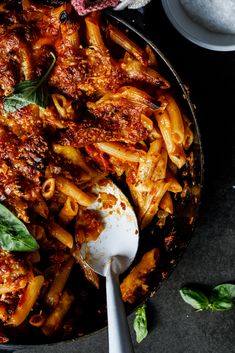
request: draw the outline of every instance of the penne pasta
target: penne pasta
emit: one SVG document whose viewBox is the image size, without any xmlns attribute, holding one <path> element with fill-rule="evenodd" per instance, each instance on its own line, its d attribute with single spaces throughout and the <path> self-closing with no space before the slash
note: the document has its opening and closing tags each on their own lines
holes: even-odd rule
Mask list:
<svg viewBox="0 0 235 353">
<path fill-rule="evenodd" d="M 99 289 L 99 278 L 98 274 L 91 269 L 83 258 L 81 257 L 80 250 L 76 249 L 75 248 L 72 252 L 72 256 L 74 257 L 76 261 L 81 267 L 87 280 L 94 286 L 98 289 Z"/>
<path fill-rule="evenodd" d="M 155 270 L 155 269 L 158 264 L 160 255 L 159 249 L 155 248 L 145 254 L 140 261 L 124 279 L 120 286 L 123 301 L 132 304 L 135 300 L 138 294 L 138 293 L 147 294 L 149 287 L 147 282 L 148 278 L 147 277 L 151 272 Z"/>
<path fill-rule="evenodd" d="M 165 97 L 168 104 L 167 105 L 166 109 L 169 115 L 170 120 L 171 124 L 171 130 L 173 141 L 178 144 L 182 144 L 184 141 L 184 125 L 181 113 L 179 108 L 174 98 L 169 94 L 165 94 Z"/>
<path fill-rule="evenodd" d="M 47 318 L 43 326 L 42 327 L 42 332 L 47 336 L 52 336 L 58 329 L 61 324 L 64 317 L 66 315 L 70 308 L 74 300 L 74 297 L 69 291 L 65 290 L 62 295 L 59 304 L 58 304 Z"/>
<path fill-rule="evenodd" d="M 20 325 L 26 318 L 30 312 L 38 298 L 39 294 L 44 282 L 44 277 L 40 275 L 35 277 L 34 277 L 31 282 L 30 281 L 23 295 L 20 300 L 14 313 L 11 317 L 8 323 L 8 324 L 13 326 L 15 327 Z"/>
<path fill-rule="evenodd" d="M 74 111 L 72 107 L 72 102 L 62 95 L 57 93 L 55 93 L 51 95 L 55 107 L 60 116 L 65 119 L 66 118 L 74 119 Z"/>
<path fill-rule="evenodd" d="M 96 17 L 91 15 L 90 15 L 85 18 L 86 29 L 87 39 L 89 45 L 94 47 L 98 50 L 104 53 L 108 52 L 107 51 L 107 49 L 104 44 L 100 31 L 100 29 L 97 16 Z"/>
<path fill-rule="evenodd" d="M 60 298 L 67 282 L 69 276 L 74 264 L 74 258 L 70 256 L 65 262 L 61 264 L 61 267 L 59 271 L 55 273 L 55 276 L 53 281 L 50 286 L 49 290 L 46 294 L 45 299 L 45 303 L 50 307 L 54 307 L 59 304 Z"/>
<path fill-rule="evenodd" d="M 43 183 L 42 188 L 42 195 L 44 199 L 48 200 L 52 198 L 54 194 L 55 190 L 55 180 L 54 178 L 50 178 L 48 179 Z"/>
<path fill-rule="evenodd" d="M 141 160 L 145 154 L 145 152 L 141 150 L 135 150 L 137 149 L 131 150 L 129 149 L 120 143 L 114 142 L 106 142 L 102 143 L 97 143 L 96 146 L 100 150 L 114 157 L 122 160 L 125 161 L 137 163 Z"/>
<path fill-rule="evenodd" d="M 89 206 L 96 200 L 96 196 L 94 195 L 88 194 L 84 192 L 75 185 L 74 183 L 64 177 L 58 176 L 56 178 L 56 186 L 61 193 L 74 199 L 79 204 L 83 206 Z"/>
<path fill-rule="evenodd" d="M 163 138 L 166 146 L 167 151 L 169 155 L 173 152 L 175 148 L 175 144 L 172 138 L 171 125 L 170 119 L 168 114 L 166 110 L 164 110 L 160 109 L 153 113 L 156 119 Z"/>
<path fill-rule="evenodd" d="M 45 230 L 42 226 L 38 225 L 32 225 L 31 229 L 30 227 L 31 233 L 35 238 L 35 239 L 39 241 L 43 239 L 44 237 L 45 239 L 46 233 L 45 235 Z"/>
<path fill-rule="evenodd" d="M 146 45 L 145 50 L 146 53 L 148 58 L 148 65 L 151 66 L 157 66 L 158 63 L 157 60 L 156 56 L 151 46 L 150 45 Z"/>
<path fill-rule="evenodd" d="M 66 224 L 72 221 L 73 218 L 77 215 L 78 211 L 78 205 L 76 201 L 70 197 L 67 197 L 65 202 L 64 205 L 60 211 L 58 216 L 60 221 L 63 223 L 61 224 Z"/>
<path fill-rule="evenodd" d="M 73 239 L 72 235 L 58 224 L 54 222 L 51 222 L 48 228 L 50 235 L 57 239 L 58 240 L 67 247 L 71 249 L 73 246 Z"/>
<path fill-rule="evenodd" d="M 160 202 L 159 207 L 163 210 L 170 214 L 173 214 L 173 203 L 171 195 L 169 191 L 167 191 L 163 196 Z"/>
<path fill-rule="evenodd" d="M 173 139 L 172 134 L 172 129 L 171 122 L 167 109 L 162 110 L 162 109 L 157 110 L 159 111 L 154 112 L 155 117 L 158 123 L 158 125 L 165 143 L 168 154 L 173 163 L 175 163 L 179 169 L 186 163 L 186 159 L 185 154 L 183 148 L 181 144 L 177 144 Z"/>
<path fill-rule="evenodd" d="M 41 196 L 34 202 L 33 206 L 33 210 L 39 215 L 45 219 L 47 219 L 49 214 L 49 209 L 47 205 Z"/>
<path fill-rule="evenodd" d="M 146 54 L 143 49 L 139 47 L 122 32 L 111 24 L 109 24 L 108 29 L 109 34 L 111 39 L 117 44 L 119 45 L 138 60 L 140 61 L 142 65 L 147 66 L 147 58 Z"/>
<path fill-rule="evenodd" d="M 153 124 L 152 120 L 143 114 L 141 114 L 141 121 L 143 125 L 147 130 L 151 132 L 153 129 Z"/>
<path fill-rule="evenodd" d="M 92 175 L 97 175 L 97 171 L 96 171 L 86 164 L 84 157 L 80 151 L 71 146 L 64 146 L 57 144 L 53 144 L 53 151 L 58 154 L 62 155 L 65 159 L 67 159 L 73 163 L 75 165 L 80 167 L 89 175 L 94 176 Z"/>
<path fill-rule="evenodd" d="M 31 325 L 38 328 L 41 327 L 42 327 L 46 320 L 46 314 L 42 312 L 41 313 L 32 315 L 29 320 L 30 325 Z"/>
<path fill-rule="evenodd" d="M 159 207 L 159 204 L 163 196 L 168 189 L 170 184 L 170 181 L 166 181 L 164 179 L 160 180 L 156 181 L 158 182 L 153 183 L 145 198 L 140 206 L 139 216 L 141 229 L 143 229 L 150 223 L 157 212 Z"/>
<path fill-rule="evenodd" d="M 166 149 L 163 147 L 161 151 L 161 153 L 156 165 L 152 173 L 152 177 L 150 178 L 154 181 L 158 181 L 157 180 L 163 179 L 166 177 L 167 163 L 168 159 L 168 155 Z"/>
</svg>

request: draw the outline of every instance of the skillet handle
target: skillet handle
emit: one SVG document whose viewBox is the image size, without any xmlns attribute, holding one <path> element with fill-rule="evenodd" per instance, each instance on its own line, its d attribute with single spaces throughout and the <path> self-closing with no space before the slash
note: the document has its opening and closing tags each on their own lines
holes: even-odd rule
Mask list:
<svg viewBox="0 0 235 353">
<path fill-rule="evenodd" d="M 108 324 L 109 348 L 109 353 L 134 353 L 130 334 L 125 311 L 123 302 L 121 296 L 119 281 L 118 275 L 112 271 L 111 260 L 110 263 L 107 267 L 106 278 L 106 294 L 107 302 Z"/>
</svg>

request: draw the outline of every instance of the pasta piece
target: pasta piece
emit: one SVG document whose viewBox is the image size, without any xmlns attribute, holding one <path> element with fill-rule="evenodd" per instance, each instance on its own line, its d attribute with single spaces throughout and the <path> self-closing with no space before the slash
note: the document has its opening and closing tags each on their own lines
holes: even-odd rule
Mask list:
<svg viewBox="0 0 235 353">
<path fill-rule="evenodd" d="M 168 102 L 166 109 L 169 115 L 170 120 L 171 124 L 171 130 L 173 141 L 178 144 L 182 144 L 184 141 L 184 125 L 181 113 L 179 108 L 174 98 L 169 94 L 165 94 L 166 101 Z"/>
<path fill-rule="evenodd" d="M 46 233 L 45 235 L 45 230 L 42 226 L 38 225 L 32 225 L 30 229 L 32 234 L 35 238 L 35 239 L 39 241 L 43 239 L 44 237 L 45 239 Z"/>
<path fill-rule="evenodd" d="M 137 60 L 141 62 L 142 65 L 147 66 L 147 58 L 146 54 L 143 49 L 139 47 L 122 32 L 111 24 L 108 25 L 108 30 L 110 37 L 115 43 L 119 45 L 129 53 L 134 56 Z"/>
<path fill-rule="evenodd" d="M 50 286 L 49 290 L 46 294 L 45 299 L 45 303 L 50 307 L 55 307 L 59 302 L 61 296 L 66 284 L 71 271 L 74 264 L 74 258 L 70 256 L 66 262 L 61 264 L 61 267 L 59 271 L 55 273 L 55 277 L 53 281 Z"/>
<path fill-rule="evenodd" d="M 62 36 L 63 44 L 65 44 L 65 46 L 76 50 L 80 45 L 80 39 L 78 31 L 80 27 L 81 26 L 77 23 L 71 23 L 70 21 L 66 21 L 65 23 L 60 24 L 60 31 Z M 70 7 L 72 6 L 69 3 Z M 67 10 L 66 11 L 68 14 Z"/>
<path fill-rule="evenodd" d="M 157 60 L 155 53 L 150 45 L 146 45 L 145 49 L 148 59 L 148 66 L 157 66 L 158 63 Z"/>
<path fill-rule="evenodd" d="M 146 67 L 143 65 L 137 60 L 136 60 L 130 55 L 126 53 L 123 60 L 122 61 L 121 66 L 122 68 L 126 73 L 128 77 L 131 82 L 136 81 L 138 81 L 159 87 L 164 90 L 169 88 L 170 86 L 169 82 L 163 77 L 160 74 L 160 73 L 150 67 Z"/>
<path fill-rule="evenodd" d="M 141 114 L 141 121 L 144 127 L 151 132 L 153 129 L 153 124 L 152 120 L 143 114 Z"/>
<path fill-rule="evenodd" d="M 54 222 L 51 222 L 48 228 L 49 231 L 52 236 L 58 240 L 63 244 L 69 248 L 72 249 L 73 245 L 73 239 L 72 235 L 58 224 Z"/>
<path fill-rule="evenodd" d="M 139 181 L 143 181 L 143 182 L 148 179 L 151 179 L 152 177 L 153 172 L 161 156 L 160 154 L 161 152 L 163 140 L 161 139 L 157 139 L 150 144 L 150 147 L 147 153 L 144 158 L 140 160 L 137 175 L 137 180 Z"/>
<path fill-rule="evenodd" d="M 65 119 L 67 118 L 74 119 L 75 115 L 75 114 L 74 110 L 72 106 L 72 102 L 62 95 L 57 93 L 55 93 L 51 95 L 54 105 L 60 116 Z"/>
<path fill-rule="evenodd" d="M 155 117 L 158 123 L 158 125 L 165 143 L 169 156 L 173 153 L 175 148 L 175 144 L 172 138 L 171 128 L 171 124 L 168 113 L 167 112 L 165 109 L 159 109 L 158 111 L 154 112 Z"/>
<path fill-rule="evenodd" d="M 98 143 L 94 145 L 99 148 L 99 150 L 108 154 L 114 157 L 122 160 L 125 161 L 138 163 L 145 154 L 145 152 L 141 150 L 137 150 L 135 149 L 133 150 L 129 149 L 122 144 L 117 142 L 104 142 L 102 143 Z"/>
<path fill-rule="evenodd" d="M 43 183 L 42 188 L 42 195 L 44 198 L 44 199 L 48 200 L 52 198 L 54 194 L 55 190 L 55 180 L 54 178 L 50 178 L 48 179 Z"/>
<path fill-rule="evenodd" d="M 33 210 L 42 217 L 46 219 L 47 219 L 49 214 L 49 210 L 47 205 L 43 199 L 44 198 L 40 197 L 34 202 L 33 206 Z"/>
<path fill-rule="evenodd" d="M 95 16 L 90 15 L 85 18 L 85 19 L 87 35 L 87 40 L 90 46 L 93 46 L 105 54 L 107 54 L 107 49 L 104 44 L 100 30 L 100 27 L 98 21 L 97 15 Z"/>
<path fill-rule="evenodd" d="M 131 271 L 122 282 L 120 287 L 123 300 L 132 304 L 134 303 L 138 295 L 142 296 L 147 294 L 149 287 L 147 283 L 148 277 L 150 273 L 154 271 L 159 261 L 160 254 L 159 249 L 155 248 L 145 254 L 140 261 Z"/>
<path fill-rule="evenodd" d="M 81 256 L 79 249 L 75 249 L 71 252 L 74 257 L 76 261 L 81 267 L 87 280 L 98 289 L 99 289 L 99 277 L 97 273 L 93 271 L 83 259 Z"/>
<path fill-rule="evenodd" d="M 178 181 L 177 181 L 175 177 L 172 176 L 169 178 L 168 179 L 170 183 L 169 186 L 168 191 L 170 191 L 174 193 L 182 192 L 182 187 Z"/>
<path fill-rule="evenodd" d="M 52 40 L 51 37 L 47 36 L 49 37 L 44 37 L 40 38 L 34 43 L 33 48 L 36 52 L 36 50 L 40 50 L 43 46 L 51 45 Z"/>
<path fill-rule="evenodd" d="M 153 183 L 152 187 L 145 197 L 142 204 L 139 205 L 140 208 L 139 213 L 140 225 L 141 229 L 143 229 L 150 223 L 157 212 L 158 210 L 159 204 L 163 196 L 168 189 L 169 189 L 170 181 L 166 181 L 163 179 Z"/>
<path fill-rule="evenodd" d="M 29 322 L 32 326 L 36 327 L 40 327 L 43 326 L 44 322 L 45 324 L 46 318 L 46 314 L 42 312 L 41 313 L 32 315 L 30 319 L 29 318 Z"/>
<path fill-rule="evenodd" d="M 64 177 L 58 176 L 56 178 L 56 186 L 60 192 L 64 193 L 63 194 L 72 198 L 79 204 L 87 207 L 91 205 L 96 199 L 95 195 L 88 194 L 84 192 L 75 185 L 74 183 Z"/>
<path fill-rule="evenodd" d="M 159 207 L 163 210 L 170 214 L 173 214 L 173 203 L 171 195 L 169 191 L 167 191 L 163 196 L 160 202 Z"/>
<path fill-rule="evenodd" d="M 172 133 L 171 122 L 167 111 L 166 110 L 159 109 L 158 111 L 154 112 L 155 117 L 158 123 L 159 128 L 162 134 L 166 147 L 169 157 L 172 161 L 172 162 L 176 164 L 178 168 L 181 168 L 186 162 L 186 157 L 183 148 L 181 144 L 176 144 L 172 137 Z"/>
<path fill-rule="evenodd" d="M 30 0 L 22 0 L 22 7 L 24 11 L 27 11 L 27 9 L 30 9 L 31 5 L 31 4 Z"/>
<path fill-rule="evenodd" d="M 78 205 L 76 201 L 70 197 L 67 197 L 66 201 L 65 201 L 64 205 L 60 211 L 59 216 L 60 221 L 64 224 L 70 223 L 72 219 L 77 215 L 78 211 Z"/>
<path fill-rule="evenodd" d="M 13 326 L 15 327 L 20 325 L 26 318 L 30 312 L 38 298 L 39 294 L 44 282 L 44 277 L 40 275 L 35 277 L 34 277 L 30 283 L 28 285 L 23 295 L 20 300 L 14 313 L 8 322 L 8 324 Z"/>
<path fill-rule="evenodd" d="M 160 157 L 158 161 L 152 174 L 151 180 L 156 181 L 162 179 L 164 179 L 166 175 L 167 166 L 168 156 L 167 152 L 164 146 L 161 151 Z"/>
<path fill-rule="evenodd" d="M 69 291 L 65 290 L 62 295 L 59 303 L 48 317 L 42 327 L 42 332 L 47 336 L 52 336 L 58 329 L 62 323 L 62 320 L 69 310 L 74 300 L 74 296 Z"/>
<path fill-rule="evenodd" d="M 53 151 L 56 153 L 61 155 L 65 158 L 69 160 L 75 165 L 80 167 L 90 175 L 93 176 L 93 175 L 97 175 L 97 173 L 95 170 L 88 166 L 81 152 L 77 149 L 71 146 L 64 146 L 57 144 L 53 144 Z"/>
</svg>

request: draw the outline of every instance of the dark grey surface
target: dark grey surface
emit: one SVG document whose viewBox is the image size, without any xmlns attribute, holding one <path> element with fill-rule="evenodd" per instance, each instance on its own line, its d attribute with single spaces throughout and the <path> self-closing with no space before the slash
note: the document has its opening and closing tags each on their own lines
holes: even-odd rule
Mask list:
<svg viewBox="0 0 235 353">
<path fill-rule="evenodd" d="M 135 344 L 136 353 L 141 352 L 152 353 L 230 353 L 235 352 L 235 310 L 224 312 L 196 312 L 180 299 L 179 290 L 182 285 L 191 283 L 202 284 L 211 286 L 228 281 L 235 281 L 235 52 L 225 53 L 210 51 L 199 47 L 187 41 L 176 32 L 168 21 L 163 12 L 159 1 L 153 0 L 151 4 L 147 6 L 143 15 L 133 11 L 123 14 L 131 23 L 143 29 L 165 54 L 171 62 L 185 83 L 190 85 L 192 98 L 197 107 L 197 116 L 202 135 L 205 155 L 205 180 L 202 203 L 198 224 L 192 240 L 181 261 L 171 276 L 162 286 L 155 296 L 148 301 L 149 335 L 141 344 Z M 107 331 L 105 330 L 88 338 L 83 338 L 77 342 L 58 345 L 44 348 L 39 346 L 32 349 L 24 349 L 19 352 L 28 353 L 87 353 L 91 352 L 100 353 L 108 353 Z M 140 22 L 131 22 L 134 18 L 139 17 Z M 133 315 L 129 319 L 132 328 Z"/>
</svg>

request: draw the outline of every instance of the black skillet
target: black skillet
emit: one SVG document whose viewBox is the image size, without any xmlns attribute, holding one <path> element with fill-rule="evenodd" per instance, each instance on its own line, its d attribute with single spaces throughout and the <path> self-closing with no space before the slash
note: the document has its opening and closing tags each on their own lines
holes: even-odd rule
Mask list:
<svg viewBox="0 0 235 353">
<path fill-rule="evenodd" d="M 188 189 L 186 197 L 182 200 L 179 196 L 175 199 L 174 206 L 175 216 L 170 219 L 161 231 L 156 224 L 156 219 L 141 233 L 140 240 L 140 248 L 137 257 L 137 261 L 145 252 L 154 247 L 160 247 L 161 259 L 156 271 L 152 273 L 149 279 L 149 292 L 144 297 L 140 297 L 134 305 L 126 305 L 127 314 L 133 312 L 138 306 L 155 293 L 163 282 L 175 268 L 190 241 L 194 230 L 199 209 L 201 192 L 203 179 L 203 155 L 199 130 L 195 115 L 194 109 L 190 99 L 188 91 L 170 63 L 159 49 L 147 38 L 128 23 L 118 17 L 117 12 L 103 12 L 103 18 L 105 22 L 109 21 L 117 26 L 122 30 L 142 48 L 147 44 L 153 49 L 156 54 L 161 74 L 170 81 L 175 96 L 180 103 L 183 110 L 190 120 L 192 129 L 194 133 L 194 141 L 189 152 L 193 158 L 193 164 L 187 163 L 186 167 L 183 167 L 183 175 L 180 176 L 181 182 L 188 185 Z M 79 339 L 80 336 L 88 336 L 92 333 L 97 332 L 106 326 L 106 319 L 105 296 L 103 292 L 98 296 L 94 292 L 94 297 L 91 297 L 91 301 L 98 301 L 98 305 L 93 305 L 91 311 L 84 316 L 84 328 L 80 323 L 68 336 L 58 336 L 49 341 L 42 337 L 33 336 L 31 332 L 22 335 L 20 331 L 16 334 L 10 330 L 11 338 L 11 343 L 0 345 L 0 348 L 10 350 L 28 348 L 39 344 L 46 345 L 55 345 L 59 342 Z M 170 243 L 166 242 L 166 238 L 170 235 L 174 235 L 174 240 Z M 89 320 L 85 319 L 89 314 Z M 14 332 L 19 331 L 15 327 Z M 96 313 L 98 307 L 99 315 Z"/>
</svg>

